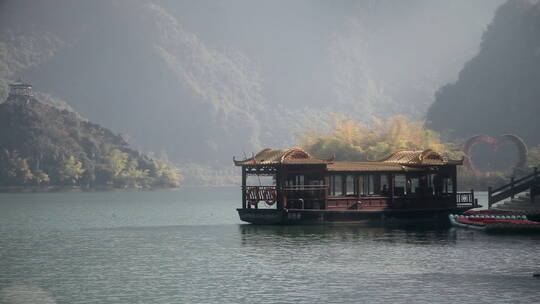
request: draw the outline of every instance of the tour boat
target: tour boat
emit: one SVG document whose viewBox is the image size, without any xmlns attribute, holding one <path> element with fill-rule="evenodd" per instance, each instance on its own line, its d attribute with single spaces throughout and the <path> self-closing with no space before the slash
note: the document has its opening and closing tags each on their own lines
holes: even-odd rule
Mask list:
<svg viewBox="0 0 540 304">
<path fill-rule="evenodd" d="M 284 150 L 265 149 L 253 156 L 242 160 L 233 160 L 234 164 L 242 168 L 242 207 L 237 209 L 241 220 L 252 224 L 333 223 L 337 222 L 360 223 L 393 223 L 410 222 L 415 223 L 424 221 L 448 224 L 448 214 L 455 213 L 459 214 L 472 208 L 478 207 L 473 191 L 457 193 L 457 166 L 462 164 L 464 160 L 451 160 L 432 150 L 416 151 L 398 151 L 378 161 L 346 162 L 318 158 L 297 147 Z"/>
<path fill-rule="evenodd" d="M 459 215 L 450 214 L 449 218 L 452 225 L 459 227 L 488 231 L 507 232 L 540 232 L 540 222 L 532 221 L 528 220 L 525 215 L 507 215 L 485 214 L 479 213 L 481 214 Z"/>
</svg>

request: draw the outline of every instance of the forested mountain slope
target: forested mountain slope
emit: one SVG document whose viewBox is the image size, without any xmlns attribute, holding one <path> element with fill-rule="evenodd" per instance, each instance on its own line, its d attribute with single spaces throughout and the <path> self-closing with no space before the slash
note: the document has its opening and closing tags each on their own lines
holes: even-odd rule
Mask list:
<svg viewBox="0 0 540 304">
<path fill-rule="evenodd" d="M 540 78 L 540 2 L 536 1 L 510 0 L 497 10 L 494 20 L 483 36 L 479 53 L 467 63 L 460 73 L 458 81 L 442 87 L 436 94 L 436 100 L 429 110 L 427 117 L 431 128 L 442 131 L 449 130 L 453 137 L 465 137 L 478 134 L 494 136 L 510 133 L 520 136 L 530 145 L 540 144 Z"/>
<path fill-rule="evenodd" d="M 5 103 L 0 104 L 0 186 L 67 186 L 133 188 L 178 187 L 179 180 L 176 170 L 129 147 L 123 138 L 96 124 L 80 119 L 75 113 L 43 104 L 33 97 L 19 96 L 10 96 Z"/>
</svg>

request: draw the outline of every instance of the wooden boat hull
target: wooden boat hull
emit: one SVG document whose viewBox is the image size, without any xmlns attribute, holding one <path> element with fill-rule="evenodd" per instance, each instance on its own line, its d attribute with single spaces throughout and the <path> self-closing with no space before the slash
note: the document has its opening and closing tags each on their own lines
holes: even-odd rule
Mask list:
<svg viewBox="0 0 540 304">
<path fill-rule="evenodd" d="M 257 224 L 326 224 L 330 223 L 377 224 L 392 225 L 429 223 L 443 225 L 449 225 L 448 215 L 452 213 L 461 213 L 471 208 L 461 207 L 454 208 L 420 209 L 398 210 L 332 210 L 300 209 L 285 209 L 281 210 L 271 209 L 265 209 L 241 208 L 237 209 L 241 220 L 248 223 Z"/>
</svg>

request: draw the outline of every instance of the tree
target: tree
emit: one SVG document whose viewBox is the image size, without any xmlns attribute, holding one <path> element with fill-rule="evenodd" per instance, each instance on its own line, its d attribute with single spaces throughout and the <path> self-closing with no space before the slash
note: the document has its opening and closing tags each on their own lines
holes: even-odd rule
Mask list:
<svg viewBox="0 0 540 304">
<path fill-rule="evenodd" d="M 73 113 L 56 109 L 40 102 L 33 98 L 30 103 L 22 107 L 14 103 L 0 103 L 0 169 L 0 186 L 53 185 L 57 186 L 64 185 L 128 187 L 142 187 L 146 188 L 176 185 L 178 178 L 165 165 L 158 177 L 151 174 L 154 160 L 149 157 L 129 148 L 128 144 L 119 136 L 100 126 L 80 119 Z"/>
<path fill-rule="evenodd" d="M 66 159 L 63 166 L 60 170 L 59 175 L 60 181 L 64 183 L 69 183 L 74 185 L 78 184 L 81 176 L 85 171 L 83 164 L 79 161 L 72 155 Z"/>
<path fill-rule="evenodd" d="M 113 177 L 119 177 L 124 169 L 125 169 L 127 164 L 128 158 L 128 154 L 117 149 L 113 149 L 108 154 L 105 162 L 107 166 L 112 172 L 113 173 Z"/>
<path fill-rule="evenodd" d="M 49 183 L 50 182 L 50 178 L 48 174 L 47 173 L 40 170 L 39 170 L 34 174 L 37 185 L 45 185 Z"/>
<path fill-rule="evenodd" d="M 147 181 L 148 173 L 146 170 L 138 170 L 138 162 L 134 159 L 129 160 L 125 169 L 121 173 L 119 180 L 126 186 L 134 187 L 138 188 L 144 186 L 150 186 L 143 184 Z"/>
<path fill-rule="evenodd" d="M 160 186 L 171 187 L 178 187 L 180 184 L 180 179 L 177 170 L 168 166 L 164 162 L 156 161 L 152 161 L 152 168 L 151 173 L 154 178 L 155 176 L 155 183 Z"/>
<path fill-rule="evenodd" d="M 7 185 L 25 185 L 31 182 L 35 178 L 31 171 L 28 165 L 27 159 L 20 156 L 17 151 L 11 151 L 4 149 L 0 154 L 0 183 Z"/>
</svg>

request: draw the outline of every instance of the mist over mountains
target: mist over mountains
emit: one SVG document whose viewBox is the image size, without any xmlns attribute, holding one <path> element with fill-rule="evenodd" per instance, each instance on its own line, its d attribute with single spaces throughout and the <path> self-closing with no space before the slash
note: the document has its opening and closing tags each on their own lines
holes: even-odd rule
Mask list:
<svg viewBox="0 0 540 304">
<path fill-rule="evenodd" d="M 166 153 L 175 162 L 227 163 L 233 155 L 255 151 L 264 146 L 281 147 L 294 144 L 296 133 L 308 127 L 321 127 L 329 120 L 328 112 L 345 113 L 358 120 L 369 121 L 371 114 L 383 117 L 400 114 L 422 119 L 433 100 L 433 93 L 446 83 L 455 81 L 461 66 L 477 53 L 481 36 L 501 1 L 339 1 L 172 1 L 79 1 L 54 0 L 50 1 L 0 1 L 0 99 L 5 99 L 8 82 L 21 77 L 33 84 L 43 97 L 59 107 L 71 108 L 90 120 L 127 135 L 132 143 L 144 150 Z"/>
</svg>

